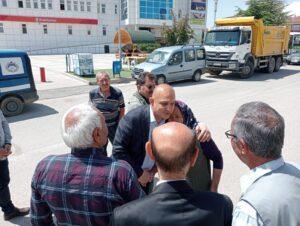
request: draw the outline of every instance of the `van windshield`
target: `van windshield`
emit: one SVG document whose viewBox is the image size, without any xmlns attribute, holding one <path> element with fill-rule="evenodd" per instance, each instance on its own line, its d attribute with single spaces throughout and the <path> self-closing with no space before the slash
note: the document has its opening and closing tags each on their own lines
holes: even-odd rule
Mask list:
<svg viewBox="0 0 300 226">
<path fill-rule="evenodd" d="M 232 46 L 239 45 L 240 30 L 232 31 L 221 30 L 219 31 L 212 31 L 207 33 L 205 40 L 205 45 L 220 46 L 227 45 Z"/>
<path fill-rule="evenodd" d="M 148 57 L 146 61 L 146 62 L 150 63 L 161 64 L 165 63 L 165 61 L 169 58 L 167 57 L 171 54 L 169 52 L 159 51 L 153 51 Z"/>
</svg>

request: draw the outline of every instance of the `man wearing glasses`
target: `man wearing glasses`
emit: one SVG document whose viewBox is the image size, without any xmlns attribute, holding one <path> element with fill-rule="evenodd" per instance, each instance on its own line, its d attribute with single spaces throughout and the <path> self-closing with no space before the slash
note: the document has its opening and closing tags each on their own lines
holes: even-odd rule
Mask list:
<svg viewBox="0 0 300 226">
<path fill-rule="evenodd" d="M 243 163 L 247 165 L 251 172 L 241 178 L 241 196 L 240 200 L 235 208 L 233 216 L 233 226 L 244 226 L 248 225 L 255 226 L 263 226 L 270 225 L 283 226 L 287 225 L 292 226 L 300 225 L 300 170 L 299 166 L 285 162 L 282 157 L 282 149 L 284 141 L 284 131 L 285 127 L 283 118 L 277 111 L 268 105 L 262 102 L 251 102 L 243 105 L 239 108 L 231 124 L 231 130 L 225 132 L 226 136 L 231 139 L 231 145 L 235 153 Z"/>
<path fill-rule="evenodd" d="M 133 94 L 128 102 L 128 104 L 127 106 L 128 112 L 140 106 L 147 105 L 149 104 L 149 98 L 152 96 L 154 88 L 155 88 L 155 80 L 154 75 L 148 72 L 142 72 L 136 80 L 137 91 Z"/>
</svg>

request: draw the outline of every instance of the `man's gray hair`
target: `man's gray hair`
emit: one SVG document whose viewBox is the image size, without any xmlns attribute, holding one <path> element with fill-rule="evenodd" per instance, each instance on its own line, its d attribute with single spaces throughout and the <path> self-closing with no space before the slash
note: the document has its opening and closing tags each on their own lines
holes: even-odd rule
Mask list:
<svg viewBox="0 0 300 226">
<path fill-rule="evenodd" d="M 233 133 L 238 138 L 242 138 L 249 146 L 249 147 L 254 154 L 259 157 L 275 159 L 280 157 L 282 149 L 284 142 L 284 132 L 285 126 L 283 117 L 274 109 L 266 103 L 260 102 L 250 102 L 241 106 L 238 110 L 234 118 L 232 123 Z"/>
<path fill-rule="evenodd" d="M 96 76 L 96 81 L 98 81 L 99 80 L 101 76 L 107 76 L 109 80 L 110 78 L 110 76 L 108 72 L 104 71 L 101 71 L 97 73 Z"/>
<path fill-rule="evenodd" d="M 91 147 L 94 141 L 93 138 L 93 132 L 95 128 L 102 128 L 101 119 L 100 121 L 99 113 L 92 105 L 88 104 L 80 104 L 73 107 L 67 111 L 63 117 L 62 122 L 62 137 L 65 143 L 68 147 L 75 148 L 84 148 Z M 70 125 L 66 125 L 66 118 L 68 114 L 72 114 L 72 121 Z"/>
</svg>

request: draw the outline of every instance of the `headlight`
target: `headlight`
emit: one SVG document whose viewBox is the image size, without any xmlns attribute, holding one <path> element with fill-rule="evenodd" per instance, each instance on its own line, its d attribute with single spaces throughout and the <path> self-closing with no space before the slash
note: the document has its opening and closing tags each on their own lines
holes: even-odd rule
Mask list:
<svg viewBox="0 0 300 226">
<path fill-rule="evenodd" d="M 237 54 L 233 54 L 231 58 L 233 60 L 238 60 L 239 59 L 239 55 Z"/>
</svg>

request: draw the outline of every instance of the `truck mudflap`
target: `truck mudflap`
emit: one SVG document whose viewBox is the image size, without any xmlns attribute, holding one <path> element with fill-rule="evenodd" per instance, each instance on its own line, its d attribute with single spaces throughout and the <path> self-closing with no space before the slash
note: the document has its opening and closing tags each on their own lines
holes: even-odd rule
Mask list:
<svg viewBox="0 0 300 226">
<path fill-rule="evenodd" d="M 244 63 L 240 63 L 237 61 L 206 61 L 206 67 L 207 69 L 218 70 L 222 70 L 238 72 L 242 71 L 244 66 Z"/>
</svg>

